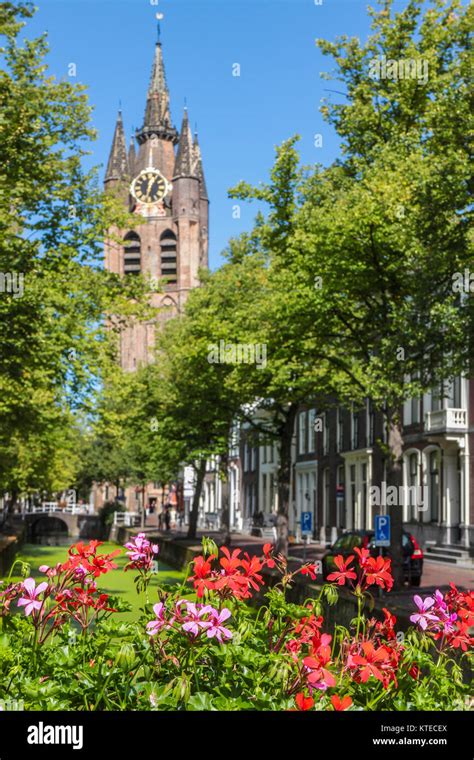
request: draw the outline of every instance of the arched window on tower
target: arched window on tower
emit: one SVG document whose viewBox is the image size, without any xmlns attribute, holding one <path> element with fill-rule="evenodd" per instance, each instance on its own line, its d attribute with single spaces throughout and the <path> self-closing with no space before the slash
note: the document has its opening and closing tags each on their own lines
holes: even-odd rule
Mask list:
<svg viewBox="0 0 474 760">
<path fill-rule="evenodd" d="M 167 284 L 176 284 L 177 280 L 177 242 L 176 235 L 170 230 L 165 230 L 160 237 L 161 257 L 161 277 L 166 278 Z"/>
<path fill-rule="evenodd" d="M 136 232 L 132 231 L 127 233 L 124 239 L 124 274 L 139 274 L 141 270 L 141 245 L 140 238 Z"/>
</svg>

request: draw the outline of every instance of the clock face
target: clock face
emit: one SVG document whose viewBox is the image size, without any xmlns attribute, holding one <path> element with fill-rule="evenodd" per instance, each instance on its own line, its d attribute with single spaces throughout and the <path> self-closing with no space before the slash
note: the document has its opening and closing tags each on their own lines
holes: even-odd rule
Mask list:
<svg viewBox="0 0 474 760">
<path fill-rule="evenodd" d="M 168 182 L 159 171 L 152 169 L 144 169 L 133 181 L 130 189 L 132 195 L 139 203 L 146 204 L 153 204 L 162 200 L 168 192 Z"/>
</svg>

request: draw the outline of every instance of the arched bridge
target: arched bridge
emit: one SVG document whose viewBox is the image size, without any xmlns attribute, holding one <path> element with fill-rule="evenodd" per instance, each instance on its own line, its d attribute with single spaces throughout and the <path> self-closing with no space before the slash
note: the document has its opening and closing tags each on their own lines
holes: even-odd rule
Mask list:
<svg viewBox="0 0 474 760">
<path fill-rule="evenodd" d="M 21 514 L 26 526 L 26 540 L 35 543 L 67 543 L 79 540 L 102 539 L 103 527 L 98 514 L 89 514 L 85 508 L 74 505 L 62 508 L 55 503 L 46 503 Z"/>
</svg>

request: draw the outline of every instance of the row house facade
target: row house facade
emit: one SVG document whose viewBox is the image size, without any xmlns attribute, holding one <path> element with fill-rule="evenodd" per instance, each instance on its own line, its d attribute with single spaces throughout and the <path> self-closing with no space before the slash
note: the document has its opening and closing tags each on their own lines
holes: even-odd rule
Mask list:
<svg viewBox="0 0 474 760">
<path fill-rule="evenodd" d="M 322 412 L 310 406 L 301 406 L 297 415 L 293 438 L 293 459 L 289 524 L 295 539 L 300 539 L 301 512 L 312 512 L 313 538 L 323 543 L 331 543 L 346 529 L 373 529 L 375 515 L 388 509 L 385 487 L 387 462 L 383 444 L 387 441 L 383 416 L 368 399 L 364 409 L 334 407 Z M 406 402 L 403 408 L 404 451 L 403 456 L 403 484 L 396 503 L 403 511 L 404 524 L 420 543 L 469 547 L 474 543 L 474 464 L 469 453 L 474 448 L 474 381 L 461 377 L 447 387 Z M 254 522 L 270 524 L 278 508 L 278 450 L 275 442 L 258 445 L 244 428 L 234 431 L 228 464 L 229 518 L 231 529 L 247 530 Z M 213 507 L 219 516 L 221 506 L 215 501 Z"/>
</svg>

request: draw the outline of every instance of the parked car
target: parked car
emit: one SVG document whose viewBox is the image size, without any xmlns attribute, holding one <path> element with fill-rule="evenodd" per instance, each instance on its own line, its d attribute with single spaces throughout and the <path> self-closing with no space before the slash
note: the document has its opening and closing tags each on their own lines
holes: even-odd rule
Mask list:
<svg viewBox="0 0 474 760">
<path fill-rule="evenodd" d="M 327 580 L 327 575 L 337 569 L 334 562 L 334 556 L 339 555 L 347 556 L 352 553 L 355 547 L 368 548 L 372 556 L 377 556 L 381 550 L 375 546 L 375 535 L 373 531 L 367 530 L 346 531 L 331 547 L 322 560 L 323 578 Z M 405 580 L 413 586 L 420 586 L 423 569 L 423 552 L 414 536 L 404 530 L 402 539 Z M 383 556 L 390 556 L 390 548 L 382 548 Z"/>
</svg>

